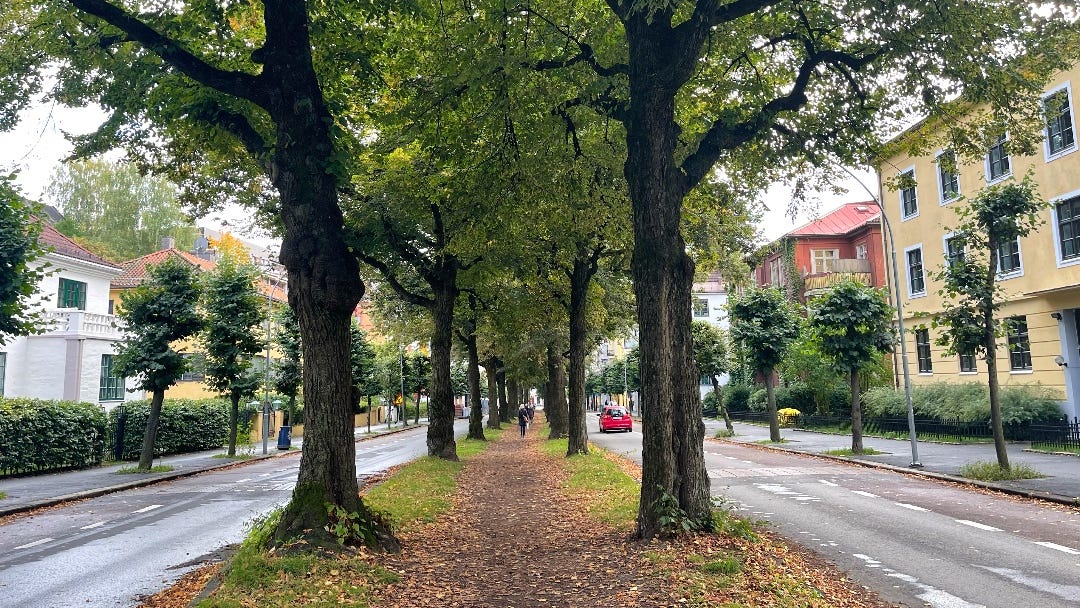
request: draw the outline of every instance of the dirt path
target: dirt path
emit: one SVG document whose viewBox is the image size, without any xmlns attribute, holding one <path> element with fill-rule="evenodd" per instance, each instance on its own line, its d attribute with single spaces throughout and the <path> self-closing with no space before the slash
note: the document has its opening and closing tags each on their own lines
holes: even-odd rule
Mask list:
<svg viewBox="0 0 1080 608">
<path fill-rule="evenodd" d="M 462 607 L 477 608 L 671 606 L 665 592 L 666 580 L 644 566 L 646 547 L 625 541 L 632 529 L 614 530 L 591 522 L 583 508 L 559 490 L 565 474 L 556 459 L 544 456 L 538 448 L 547 428 L 534 426 L 522 440 L 515 425 L 464 469 L 451 513 L 425 529 L 399 532 L 405 550 L 399 555 L 387 557 L 383 564 L 402 574 L 402 581 L 385 591 L 380 607 Z"/>
</svg>

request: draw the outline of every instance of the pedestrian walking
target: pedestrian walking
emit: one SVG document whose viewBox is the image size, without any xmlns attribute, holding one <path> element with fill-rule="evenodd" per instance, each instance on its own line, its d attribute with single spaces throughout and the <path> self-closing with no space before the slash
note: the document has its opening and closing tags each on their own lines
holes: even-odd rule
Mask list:
<svg viewBox="0 0 1080 608">
<path fill-rule="evenodd" d="M 518 412 L 518 422 L 520 430 L 521 436 L 523 438 L 525 437 L 526 427 L 529 419 L 527 411 L 524 404 L 520 404 Z"/>
</svg>

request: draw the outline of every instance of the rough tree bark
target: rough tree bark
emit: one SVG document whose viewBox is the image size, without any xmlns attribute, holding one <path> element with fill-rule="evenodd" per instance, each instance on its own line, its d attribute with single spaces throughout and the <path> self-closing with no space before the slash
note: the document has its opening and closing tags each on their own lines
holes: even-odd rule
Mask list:
<svg viewBox="0 0 1080 608">
<path fill-rule="evenodd" d="M 500 419 L 499 394 L 497 378 L 497 373 L 500 363 L 496 357 L 493 356 L 485 360 L 484 365 L 486 371 L 487 383 L 487 392 L 489 404 L 488 422 L 487 423 L 488 428 L 497 429 L 501 428 Z"/>
<path fill-rule="evenodd" d="M 568 448 L 567 455 L 588 453 L 588 436 L 585 419 L 585 393 L 586 319 L 587 292 L 593 275 L 596 271 L 596 260 L 583 260 L 580 254 L 574 261 L 573 269 L 570 274 L 569 333 L 570 343 L 568 420 L 567 418 Z"/>
<path fill-rule="evenodd" d="M 549 439 L 568 437 L 568 405 L 566 395 L 566 374 L 564 360 L 555 343 L 549 343 L 546 352 L 548 378 L 545 390 L 545 412 L 549 425 Z"/>
<path fill-rule="evenodd" d="M 456 285 L 456 264 L 452 259 L 442 265 L 442 270 L 438 275 L 443 280 L 431 283 L 434 295 L 432 308 L 433 326 L 431 346 L 432 380 L 431 398 L 429 402 L 429 423 L 427 433 L 428 455 L 450 460 L 458 460 L 453 428 L 454 420 L 453 392 L 450 374 L 454 309 L 458 293 Z"/>
<path fill-rule="evenodd" d="M 235 456 L 238 430 L 237 430 L 240 394 L 233 393 L 230 397 L 229 428 L 228 445 L 227 455 L 231 457 Z"/>
<path fill-rule="evenodd" d="M 150 408 L 144 433 L 143 443 L 137 468 L 143 471 L 149 471 L 152 466 L 154 455 L 154 450 L 165 390 L 161 389 L 153 391 Z"/>
<path fill-rule="evenodd" d="M 467 356 L 467 371 L 469 391 L 469 404 L 471 408 L 469 419 L 469 428 L 467 437 L 471 439 L 484 440 L 483 423 L 478 348 L 474 329 L 476 324 L 470 321 L 465 332 L 460 335 L 466 348 Z"/>
<path fill-rule="evenodd" d="M 780 442 L 781 440 L 775 396 L 775 388 L 773 384 L 773 380 L 774 370 L 771 369 L 764 373 L 767 399 L 767 412 L 769 416 L 770 436 L 770 441 L 775 442 Z"/>
<path fill-rule="evenodd" d="M 728 411 L 726 406 L 723 402 L 718 377 L 714 375 L 710 377 L 713 388 L 713 393 L 716 399 L 718 409 L 725 423 L 726 429 L 729 433 L 734 433 L 733 425 Z"/>
<path fill-rule="evenodd" d="M 516 414 L 516 408 L 512 408 L 508 398 L 507 383 L 507 379 L 503 363 L 500 359 L 496 374 L 496 378 L 498 389 L 499 405 L 500 421 L 506 423 L 511 423 L 515 422 Z"/>
<path fill-rule="evenodd" d="M 858 369 L 854 369 L 849 372 L 849 384 L 851 395 L 852 404 L 851 408 L 852 428 L 852 452 L 860 454 L 863 450 L 863 444 L 862 425 L 860 401 L 860 382 Z"/>
</svg>

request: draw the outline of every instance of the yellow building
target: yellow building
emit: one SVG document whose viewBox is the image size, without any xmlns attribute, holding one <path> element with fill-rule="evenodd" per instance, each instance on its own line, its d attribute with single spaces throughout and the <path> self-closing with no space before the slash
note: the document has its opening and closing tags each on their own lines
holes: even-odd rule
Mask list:
<svg viewBox="0 0 1080 608">
<path fill-rule="evenodd" d="M 1058 392 L 1069 417 L 1080 416 L 1080 203 L 1080 160 L 1075 123 L 1076 93 L 1070 84 L 1080 81 L 1080 64 L 1052 79 L 1044 94 L 1044 102 L 1053 115 L 1044 131 L 1042 149 L 1033 156 L 1010 156 L 1007 133 L 990 147 L 981 162 L 941 163 L 951 153 L 947 150 L 914 157 L 900 151 L 878 161 L 883 207 L 895 234 L 901 298 L 913 383 L 986 381 L 986 363 L 973 357 L 944 356 L 944 349 L 935 344 L 936 332 L 930 325 L 930 317 L 942 311 L 939 283 L 930 278 L 929 272 L 941 270 L 950 251 L 950 227 L 959 223 L 954 209 L 988 185 L 1022 179 L 1031 170 L 1041 195 L 1052 204 L 1043 214 L 1044 223 L 1032 234 L 1000 248 L 999 283 L 1008 297 L 997 318 L 1014 320 L 1008 336 L 1000 339 L 997 355 L 1001 385 L 1039 383 Z M 884 185 L 902 174 L 913 179 L 914 186 L 891 189 Z"/>
</svg>

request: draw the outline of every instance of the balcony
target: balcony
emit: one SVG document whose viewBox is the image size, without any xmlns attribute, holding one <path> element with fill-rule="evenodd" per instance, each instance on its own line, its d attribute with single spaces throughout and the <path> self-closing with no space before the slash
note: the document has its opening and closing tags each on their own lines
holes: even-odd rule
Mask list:
<svg viewBox="0 0 1080 608">
<path fill-rule="evenodd" d="M 50 337 L 66 337 L 95 338 L 107 340 L 119 340 L 123 337 L 119 325 L 119 318 L 114 315 L 92 313 L 76 309 L 57 309 L 45 312 L 43 326 L 46 330 L 40 335 Z"/>
<path fill-rule="evenodd" d="M 869 286 L 873 285 L 871 262 L 866 259 L 834 259 L 828 261 L 829 270 L 822 273 L 812 273 L 805 276 L 803 284 L 805 298 L 809 299 L 818 295 L 840 282 L 852 280 Z"/>
</svg>

